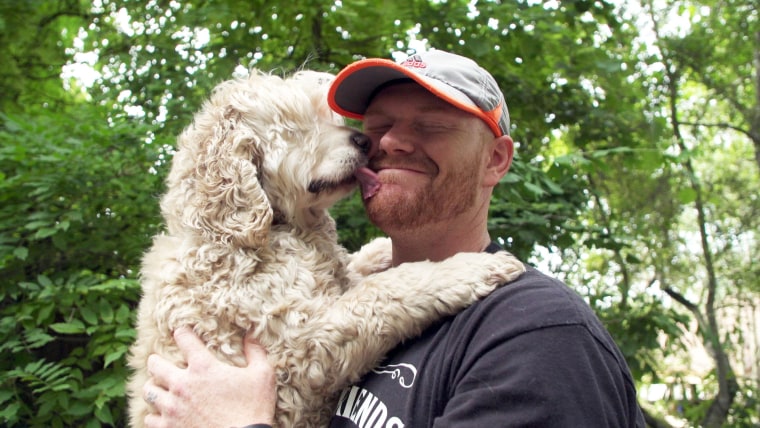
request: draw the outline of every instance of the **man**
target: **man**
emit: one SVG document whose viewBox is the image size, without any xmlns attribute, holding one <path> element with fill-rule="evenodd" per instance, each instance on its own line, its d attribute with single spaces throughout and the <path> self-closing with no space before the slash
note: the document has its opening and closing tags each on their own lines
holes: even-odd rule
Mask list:
<svg viewBox="0 0 760 428">
<path fill-rule="evenodd" d="M 530 268 L 524 275 L 464 311 L 429 328 L 421 336 L 398 346 L 373 372 L 342 393 L 331 427 L 418 427 L 435 426 L 512 427 L 644 427 L 644 422 L 636 401 L 635 388 L 623 356 L 590 308 L 565 285 Z M 441 260 L 459 252 L 500 251 L 487 232 L 487 214 L 492 191 L 510 167 L 513 151 L 507 106 L 493 76 L 469 59 L 439 50 L 414 55 L 400 64 L 378 59 L 359 60 L 339 73 L 329 93 L 329 103 L 336 112 L 362 120 L 372 143 L 369 168 L 378 175 L 362 181 L 368 217 L 393 240 L 393 265 L 426 259 Z M 146 386 L 146 398 L 161 414 L 148 417 L 148 426 L 240 426 L 254 422 L 271 424 L 274 404 L 273 375 L 261 349 L 247 340 L 248 368 L 233 368 L 217 362 L 188 330 L 179 331 L 175 336 L 188 359 L 189 369 L 179 369 L 155 356 L 148 365 L 156 380 Z M 379 180 L 380 187 L 369 192 L 372 180 Z"/>
</svg>

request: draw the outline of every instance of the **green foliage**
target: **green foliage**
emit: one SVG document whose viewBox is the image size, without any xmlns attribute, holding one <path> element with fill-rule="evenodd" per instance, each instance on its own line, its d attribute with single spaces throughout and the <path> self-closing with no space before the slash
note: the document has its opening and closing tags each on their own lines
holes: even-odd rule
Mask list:
<svg viewBox="0 0 760 428">
<path fill-rule="evenodd" d="M 116 117 L 106 120 L 103 109 L 83 105 L 68 110 L 65 116 L 43 109 L 28 115 L 0 116 L 0 269 L 2 276 L 0 294 L 0 385 L 0 424 L 7 426 L 110 426 L 123 424 L 125 367 L 124 355 L 134 338 L 132 314 L 139 296 L 139 286 L 135 278 L 141 255 L 159 226 L 155 196 L 160 189 L 161 177 L 150 170 L 161 169 L 155 142 L 146 144 L 145 134 L 134 133 L 142 126 Z"/>
<path fill-rule="evenodd" d="M 139 284 L 134 280 L 107 279 L 104 275 L 84 271 L 77 275 L 49 277 L 40 275 L 36 280 L 17 284 L 17 291 L 3 294 L 3 306 L 0 312 L 0 351 L 4 356 L 0 368 L 0 381 L 3 389 L 0 395 L 0 421 L 5 426 L 112 426 L 124 419 L 124 381 L 128 374 L 124 361 L 124 354 L 135 337 L 132 325 L 132 312 L 138 296 Z"/>
<path fill-rule="evenodd" d="M 363 206 L 360 193 L 355 191 L 355 194 L 348 198 L 337 203 L 331 210 L 331 215 L 339 226 L 338 229 L 339 241 L 350 251 L 356 251 L 364 244 L 376 237 L 383 236 L 383 232 L 370 223 L 366 215 L 357 215 L 357 213 L 363 211 Z"/>
<path fill-rule="evenodd" d="M 41 0 L 24 1 L 8 0 L 0 0 L 0 55 L 3 59 L 3 67 L 0 73 L 0 112 L 16 111 L 30 104 L 40 104 L 44 102 L 50 105 L 57 105 L 71 96 L 63 90 L 60 79 L 61 68 L 66 62 L 68 57 L 61 42 L 62 38 L 69 42 L 76 33 L 77 25 L 85 25 L 86 3 L 71 1 L 61 3 Z"/>
<path fill-rule="evenodd" d="M 166 120 L 157 122 L 170 135 L 175 135 L 188 123 L 189 113 L 194 112 L 216 83 L 231 77 L 236 67 L 254 68 L 283 75 L 304 67 L 335 72 L 361 55 L 387 57 L 398 41 L 403 41 L 410 26 L 410 4 L 406 1 L 388 1 L 379 9 L 375 2 L 351 1 L 337 7 L 333 2 L 310 0 L 298 2 L 233 0 L 222 2 L 136 2 L 128 0 L 113 0 L 100 14 L 92 32 L 99 37 L 85 40 L 85 49 L 101 49 L 100 66 L 104 74 L 117 76 L 104 82 L 94 91 L 96 96 L 112 100 L 120 91 L 129 91 L 128 103 L 142 106 L 147 122 L 157 121 L 162 107 L 166 109 Z M 107 11 L 121 9 L 129 14 L 131 28 L 124 31 Z M 109 42 L 106 48 L 99 47 L 101 38 L 107 38 Z M 403 24 L 395 23 L 397 17 Z"/>
<path fill-rule="evenodd" d="M 145 142 L 146 135 L 135 134 L 137 124 L 112 118 L 112 124 L 101 118 L 104 110 L 84 106 L 69 111 L 67 116 L 61 116 L 42 110 L 31 116 L 0 116 L 0 203 L 0 268 L 6 272 L 4 279 L 12 283 L 28 279 L 29 273 L 74 272 L 87 269 L 115 276 L 131 276 L 136 262 L 159 223 L 155 197 L 161 187 L 161 178 L 155 171 L 161 146 L 156 142 L 149 144 Z"/>
<path fill-rule="evenodd" d="M 666 307 L 662 303 L 651 296 L 639 295 L 624 307 L 617 305 L 610 305 L 610 301 L 615 297 L 611 294 L 599 293 L 588 297 L 591 305 L 600 315 L 602 320 L 610 334 L 615 338 L 631 369 L 634 379 L 640 379 L 648 375 L 656 382 L 664 381 L 657 376 L 663 369 L 663 358 L 667 355 L 675 353 L 683 349 L 678 339 L 682 336 L 683 327 L 688 323 L 688 317 L 671 308 Z M 668 339 L 667 344 L 663 345 L 662 340 L 664 334 Z"/>
<path fill-rule="evenodd" d="M 753 428 L 757 426 L 757 422 L 760 418 L 760 389 L 756 383 L 751 380 L 747 381 L 743 381 L 741 385 L 735 401 L 732 406 L 727 417 L 726 426 L 737 428 Z"/>
<path fill-rule="evenodd" d="M 536 242 L 548 247 L 564 248 L 573 245 L 575 239 L 573 233 L 579 227 L 576 220 L 586 201 L 586 197 L 582 193 L 585 182 L 583 177 L 578 175 L 574 165 L 562 162 L 553 162 L 545 172 L 539 165 L 523 161 L 518 153 L 509 173 L 505 176 L 495 190 L 490 209 L 489 228 L 493 237 L 503 242 L 504 246 L 517 256 L 527 260 L 532 252 Z"/>
</svg>

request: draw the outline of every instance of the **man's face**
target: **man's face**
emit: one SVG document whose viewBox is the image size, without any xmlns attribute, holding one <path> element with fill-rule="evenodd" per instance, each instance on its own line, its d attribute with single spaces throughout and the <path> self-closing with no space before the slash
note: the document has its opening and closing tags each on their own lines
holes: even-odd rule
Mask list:
<svg viewBox="0 0 760 428">
<path fill-rule="evenodd" d="M 374 97 L 364 117 L 364 131 L 372 140 L 369 167 L 377 172 L 381 187 L 374 196 L 364 201 L 370 219 L 384 231 L 412 229 L 427 224 L 445 222 L 465 213 L 476 204 L 483 203 L 479 197 L 484 194 L 482 182 L 486 158 L 484 147 L 486 139 L 493 139 L 491 132 L 481 120 L 452 106 L 413 82 L 386 87 Z"/>
</svg>

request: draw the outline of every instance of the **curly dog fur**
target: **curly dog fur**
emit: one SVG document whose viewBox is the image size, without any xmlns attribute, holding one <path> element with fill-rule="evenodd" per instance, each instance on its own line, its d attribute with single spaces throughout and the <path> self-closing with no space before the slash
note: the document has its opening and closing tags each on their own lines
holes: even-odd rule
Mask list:
<svg viewBox="0 0 760 428">
<path fill-rule="evenodd" d="M 387 239 L 375 240 L 350 257 L 337 242 L 335 224 L 326 209 L 356 188 L 355 169 L 366 165 L 367 137 L 343 125 L 342 119 L 329 110 L 325 100 L 330 74 L 302 71 L 286 78 L 254 71 L 249 77 L 229 80 L 217 86 L 190 126 L 180 135 L 161 206 L 168 232 L 156 237 L 141 270 L 143 293 L 137 320 L 138 337 L 131 349 L 129 363 L 134 372 L 128 384 L 131 425 L 141 426 L 149 408 L 142 398 L 142 387 L 148 379 L 146 364 L 149 354 L 157 353 L 181 366 L 185 364 L 171 334 L 181 326 L 192 326 L 216 356 L 229 364 L 244 365 L 242 342 L 245 332 L 252 328 L 277 373 L 277 425 L 283 427 L 325 427 L 334 408 L 337 393 L 375 366 L 381 357 L 403 339 L 415 336 L 437 319 L 458 312 L 503 283 L 511 281 L 524 272 L 524 266 L 508 253 L 488 254 L 463 253 L 439 263 L 409 263 L 390 269 L 390 245 Z"/>
</svg>

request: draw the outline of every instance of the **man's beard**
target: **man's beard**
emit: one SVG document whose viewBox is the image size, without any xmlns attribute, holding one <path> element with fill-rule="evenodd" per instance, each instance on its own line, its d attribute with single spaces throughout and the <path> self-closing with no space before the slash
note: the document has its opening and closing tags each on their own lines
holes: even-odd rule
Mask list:
<svg viewBox="0 0 760 428">
<path fill-rule="evenodd" d="M 458 170 L 452 175 L 447 176 L 443 181 L 434 183 L 432 179 L 435 175 L 430 175 L 431 179 L 425 187 L 413 193 L 407 192 L 396 193 L 394 189 L 382 188 L 387 184 L 399 185 L 397 176 L 386 177 L 382 180 L 380 189 L 376 195 L 364 201 L 366 210 L 371 221 L 381 229 L 393 230 L 414 229 L 428 224 L 437 223 L 456 217 L 472 207 L 476 200 L 478 189 L 478 177 L 479 165 L 475 156 L 465 161 L 466 165 L 459 165 Z M 389 166 L 394 166 L 393 162 L 388 161 Z M 437 169 L 434 164 L 432 169 Z M 377 164 L 383 164 L 382 160 Z"/>
</svg>

